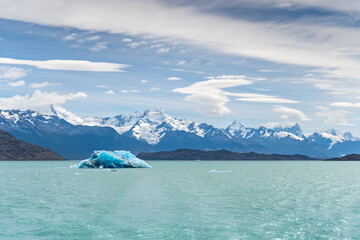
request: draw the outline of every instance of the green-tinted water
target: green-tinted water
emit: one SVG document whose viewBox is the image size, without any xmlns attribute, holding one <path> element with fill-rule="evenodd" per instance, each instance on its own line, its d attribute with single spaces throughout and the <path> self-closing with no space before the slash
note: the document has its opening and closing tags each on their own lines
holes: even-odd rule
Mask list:
<svg viewBox="0 0 360 240">
<path fill-rule="evenodd" d="M 68 168 L 73 163 L 65 162 L 0 162 L 0 239 L 360 239 L 360 162 L 186 162 L 148 162 L 155 168 L 151 169 L 122 169 L 117 172 Z M 211 169 L 222 171 L 233 170 L 230 172 L 216 172 Z"/>
</svg>

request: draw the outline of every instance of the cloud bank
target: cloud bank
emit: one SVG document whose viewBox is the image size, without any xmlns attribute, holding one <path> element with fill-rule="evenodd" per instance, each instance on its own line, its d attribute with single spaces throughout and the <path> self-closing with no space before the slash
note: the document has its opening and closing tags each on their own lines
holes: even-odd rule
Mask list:
<svg viewBox="0 0 360 240">
<path fill-rule="evenodd" d="M 0 58 L 0 64 L 6 64 L 23 65 L 32 66 L 41 69 L 57 70 L 80 71 L 108 72 L 123 72 L 123 68 L 129 67 L 129 65 L 113 63 L 101 62 L 94 62 L 82 60 L 47 60 L 43 61 L 29 60 L 23 60 L 8 58 Z M 22 74 L 19 72 L 15 76 L 17 77 Z"/>
<path fill-rule="evenodd" d="M 87 95 L 83 92 L 72 93 L 66 94 L 60 94 L 56 92 L 43 92 L 39 90 L 35 90 L 35 92 L 31 95 L 27 94 L 22 96 L 16 95 L 12 97 L 6 98 L 0 98 L 0 109 L 8 110 L 9 109 L 18 109 L 25 110 L 29 109 L 38 111 L 45 112 L 49 111 L 51 105 L 56 104 L 63 104 L 68 101 L 87 98 Z"/>
</svg>

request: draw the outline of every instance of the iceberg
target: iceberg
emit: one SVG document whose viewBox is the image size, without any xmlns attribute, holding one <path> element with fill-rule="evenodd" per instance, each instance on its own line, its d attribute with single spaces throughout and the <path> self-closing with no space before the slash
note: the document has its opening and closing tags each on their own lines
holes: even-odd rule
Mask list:
<svg viewBox="0 0 360 240">
<path fill-rule="evenodd" d="M 103 151 L 94 151 L 90 158 L 82 161 L 78 164 L 77 164 L 72 167 L 79 168 L 152 168 L 149 164 L 142 160 L 138 158 L 129 152 L 127 151 L 107 151 L 101 150 Z"/>
</svg>

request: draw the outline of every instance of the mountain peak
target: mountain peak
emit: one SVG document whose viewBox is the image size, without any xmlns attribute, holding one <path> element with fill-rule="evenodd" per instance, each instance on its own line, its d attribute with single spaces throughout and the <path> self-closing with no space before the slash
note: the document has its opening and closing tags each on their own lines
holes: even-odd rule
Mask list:
<svg viewBox="0 0 360 240">
<path fill-rule="evenodd" d="M 50 108 L 53 115 L 70 123 L 74 125 L 83 125 L 85 124 L 84 120 L 80 117 L 72 113 L 66 109 L 58 105 L 54 105 L 53 103 Z"/>
</svg>

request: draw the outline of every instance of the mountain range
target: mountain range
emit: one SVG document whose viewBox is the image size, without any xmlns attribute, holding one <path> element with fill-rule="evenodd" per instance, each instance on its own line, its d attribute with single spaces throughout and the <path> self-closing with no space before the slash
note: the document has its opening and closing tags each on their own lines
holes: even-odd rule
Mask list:
<svg viewBox="0 0 360 240">
<path fill-rule="evenodd" d="M 170 151 L 183 148 L 205 150 L 220 150 L 224 149 L 240 153 L 251 152 L 270 154 L 300 154 L 318 158 L 338 157 L 350 153 L 360 153 L 360 139 L 348 132 L 342 133 L 333 129 L 306 134 L 302 130 L 298 124 L 288 125 L 284 124 L 273 127 L 261 126 L 257 128 L 246 127 L 236 120 L 226 128 L 217 128 L 206 123 L 198 123 L 184 119 L 177 119 L 170 116 L 161 109 L 156 109 L 126 114 L 120 114 L 113 117 L 80 117 L 59 106 L 51 106 L 51 114 L 43 114 L 30 110 L 0 110 L 0 128 L 8 132 L 17 138 L 52 150 L 64 157 L 70 159 L 83 159 L 89 157 L 94 150 L 128 150 L 136 154 L 140 152 Z"/>
</svg>

